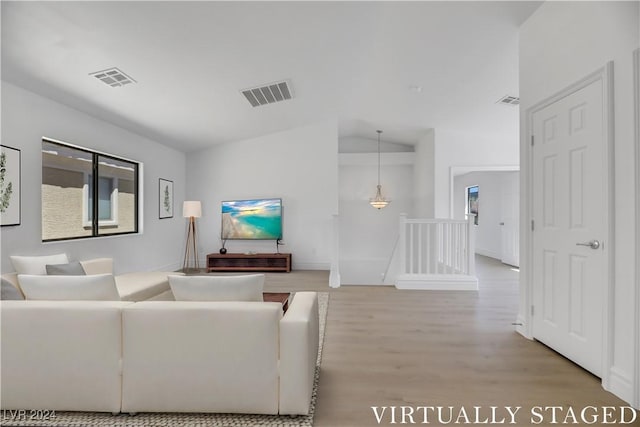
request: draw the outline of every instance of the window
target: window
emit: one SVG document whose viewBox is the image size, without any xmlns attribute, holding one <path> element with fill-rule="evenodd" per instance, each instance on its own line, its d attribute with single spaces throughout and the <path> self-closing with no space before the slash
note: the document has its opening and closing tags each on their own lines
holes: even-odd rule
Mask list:
<svg viewBox="0 0 640 427">
<path fill-rule="evenodd" d="M 479 221 L 479 186 L 471 186 L 466 188 L 466 213 L 467 215 L 471 214 L 475 215 L 474 222 L 475 225 L 478 225 Z"/>
<path fill-rule="evenodd" d="M 49 241 L 94 237 L 108 235 L 134 233 L 138 232 L 138 182 L 139 164 L 131 161 L 54 141 L 43 139 L 42 146 L 42 241 Z"/>
</svg>

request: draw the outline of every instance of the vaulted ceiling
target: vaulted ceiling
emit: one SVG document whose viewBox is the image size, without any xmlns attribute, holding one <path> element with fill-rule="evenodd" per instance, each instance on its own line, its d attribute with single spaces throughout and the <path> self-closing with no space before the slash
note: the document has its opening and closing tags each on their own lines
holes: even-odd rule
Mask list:
<svg viewBox="0 0 640 427">
<path fill-rule="evenodd" d="M 340 135 L 374 135 L 374 129 L 383 128 L 388 139 L 413 144 L 426 129 L 441 128 L 518 138 L 518 108 L 494 103 L 504 95 L 518 95 L 518 27 L 541 3 L 518 1 L 480 2 L 183 2 L 179 1 L 103 2 L 2 2 L 2 79 L 183 151 L 192 151 L 215 144 L 249 138 L 325 120 L 338 120 Z M 294 99 L 253 108 L 241 93 L 242 89 L 282 80 L 289 80 Z M 137 82 L 120 87 L 110 87 L 89 74 L 116 66 Z"/>
</svg>

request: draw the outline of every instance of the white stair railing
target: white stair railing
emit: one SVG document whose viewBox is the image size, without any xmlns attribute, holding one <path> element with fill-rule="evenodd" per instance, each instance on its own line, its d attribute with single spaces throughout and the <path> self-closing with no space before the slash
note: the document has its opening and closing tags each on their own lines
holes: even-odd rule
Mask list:
<svg viewBox="0 0 640 427">
<path fill-rule="evenodd" d="M 459 276 L 472 277 L 475 282 L 475 241 L 474 216 L 469 216 L 468 220 L 430 219 L 410 219 L 403 213 L 400 217 L 399 243 L 400 261 L 400 278 L 414 280 L 418 277 L 427 281 L 436 279 L 441 281 L 448 276 Z"/>
</svg>

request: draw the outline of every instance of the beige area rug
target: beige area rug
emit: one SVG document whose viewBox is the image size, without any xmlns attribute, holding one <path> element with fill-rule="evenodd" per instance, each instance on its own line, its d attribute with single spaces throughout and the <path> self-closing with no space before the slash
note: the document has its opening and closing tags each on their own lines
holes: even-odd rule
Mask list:
<svg viewBox="0 0 640 427">
<path fill-rule="evenodd" d="M 305 416 L 289 417 L 291 416 L 241 414 L 169 413 L 140 413 L 134 416 L 123 414 L 114 416 L 108 413 L 74 412 L 55 412 L 55 419 L 47 421 L 36 421 L 32 420 L 20 422 L 12 421 L 4 417 L 0 417 L 0 426 L 49 426 L 90 427 L 96 426 L 103 427 L 173 427 L 177 426 L 200 427 L 243 427 L 258 426 L 281 427 L 301 427 L 312 426 L 316 403 L 322 353 L 329 296 L 328 292 L 319 292 L 318 296 L 319 300 L 319 351 L 316 366 L 314 384 L 309 414 Z"/>
</svg>

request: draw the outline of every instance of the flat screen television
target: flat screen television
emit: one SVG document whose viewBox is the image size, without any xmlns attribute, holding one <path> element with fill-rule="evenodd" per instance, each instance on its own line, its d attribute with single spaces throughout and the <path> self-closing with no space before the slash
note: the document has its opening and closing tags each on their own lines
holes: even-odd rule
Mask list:
<svg viewBox="0 0 640 427">
<path fill-rule="evenodd" d="M 232 239 L 248 239 L 271 240 L 278 240 L 282 238 L 282 201 L 279 197 L 269 199 L 222 201 L 221 229 L 221 236 L 223 240 Z"/>
</svg>

